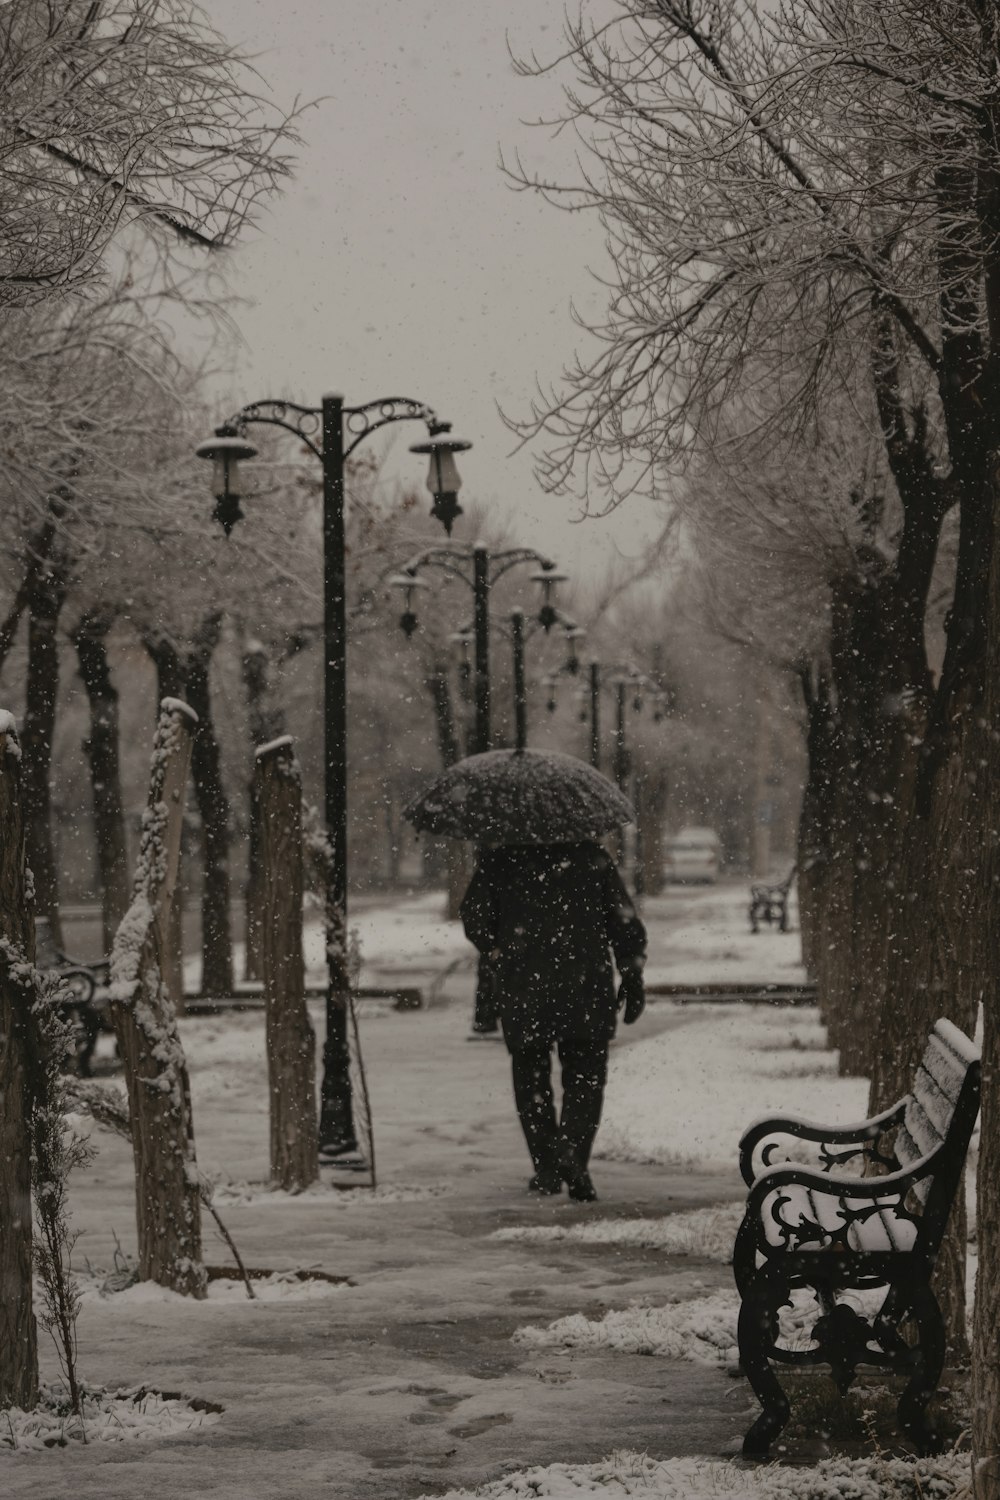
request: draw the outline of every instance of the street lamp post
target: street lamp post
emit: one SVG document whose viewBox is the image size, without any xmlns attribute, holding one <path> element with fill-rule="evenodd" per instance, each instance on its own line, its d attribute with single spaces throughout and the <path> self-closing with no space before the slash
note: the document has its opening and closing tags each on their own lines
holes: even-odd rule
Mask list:
<svg viewBox="0 0 1000 1500">
<path fill-rule="evenodd" d="M 587 688 L 581 688 L 580 720 L 589 723 L 590 763 L 600 770 L 600 709 L 601 689 L 606 681 L 615 691 L 615 733 L 612 760 L 612 776 L 621 792 L 627 796 L 631 761 L 627 738 L 628 693 L 632 692 L 632 707 L 635 713 L 641 712 L 644 692 L 652 698 L 654 722 L 660 722 L 664 712 L 664 693 L 653 680 L 630 663 L 604 670 L 599 661 L 592 659 L 589 665 Z M 644 872 L 641 812 L 641 781 L 637 777 L 633 790 L 633 804 L 636 814 L 636 842 L 633 878 L 636 896 L 644 894 Z M 618 857 L 621 864 L 624 860 L 624 829 L 618 833 Z"/>
<path fill-rule="evenodd" d="M 512 612 L 510 619 L 510 634 L 513 650 L 513 676 L 515 711 L 515 744 L 517 749 L 525 749 L 527 737 L 527 696 L 524 651 L 527 628 L 523 612 L 519 609 Z M 575 676 L 578 671 L 577 643 L 587 633 L 573 621 L 553 610 L 551 619 L 546 615 L 547 624 L 540 616 L 537 623 L 549 631 L 553 622 L 559 621 L 567 648 L 567 658 L 560 668 L 546 672 L 540 681 L 546 692 L 546 709 L 551 715 L 557 707 L 556 691 L 559 671 L 565 671 Z"/>
<path fill-rule="evenodd" d="M 474 700 L 475 706 L 474 753 L 481 753 L 491 748 L 490 607 L 491 591 L 496 582 L 510 570 L 521 564 L 534 564 L 538 570 L 531 577 L 542 589 L 542 601 L 537 620 L 547 633 L 559 618 L 554 602 L 554 589 L 566 579 L 554 562 L 530 548 L 512 548 L 492 555 L 483 543 L 470 547 L 451 546 L 426 550 L 409 560 L 399 573 L 389 579 L 390 585 L 405 592 L 405 606 L 399 624 L 407 636 L 411 636 L 419 624 L 413 608 L 413 594 L 424 582 L 419 576 L 422 569 L 435 568 L 461 580 L 473 593 Z"/>
<path fill-rule="evenodd" d="M 361 442 L 386 425 L 411 419 L 425 422 L 429 438 L 410 450 L 431 455 L 427 485 L 433 496 L 432 515 L 440 519 L 448 533 L 461 508 L 456 500 L 461 485 L 453 455 L 472 446 L 450 436 L 450 427 L 426 404 L 407 398 L 387 398 L 348 408 L 340 395 L 326 395 L 318 408 L 270 399 L 247 404 L 195 452 L 212 463 L 216 516 L 228 536 L 242 514 L 239 463 L 257 455 L 245 436 L 248 425 L 276 425 L 297 437 L 321 463 L 323 485 L 324 663 L 324 810 L 328 844 L 325 896 L 328 976 L 319 1140 L 321 1154 L 332 1159 L 357 1149 L 349 1066 L 347 934 L 347 650 L 345 564 L 345 463 Z"/>
<path fill-rule="evenodd" d="M 411 637 L 419 624 L 413 608 L 414 591 L 421 585 L 420 571 L 425 568 L 435 568 L 461 580 L 473 593 L 474 691 L 475 712 L 474 753 L 485 753 L 491 748 L 490 620 L 490 595 L 494 582 L 519 564 L 534 564 L 538 570 L 532 577 L 542 588 L 542 603 L 537 619 L 547 632 L 558 618 L 553 599 L 554 587 L 565 579 L 552 561 L 530 548 L 514 548 L 492 555 L 484 544 L 478 543 L 471 548 L 454 546 L 426 550 L 409 560 L 398 574 L 389 579 L 390 585 L 403 591 L 405 602 L 399 625 L 407 636 Z M 481 982 L 477 984 L 473 1022 L 474 1034 L 491 1034 L 497 1030 L 498 1022 L 489 997 L 489 986 Z M 461 634 L 464 643 L 468 637 L 463 630 Z M 523 732 L 523 719 L 518 719 Z"/>
</svg>

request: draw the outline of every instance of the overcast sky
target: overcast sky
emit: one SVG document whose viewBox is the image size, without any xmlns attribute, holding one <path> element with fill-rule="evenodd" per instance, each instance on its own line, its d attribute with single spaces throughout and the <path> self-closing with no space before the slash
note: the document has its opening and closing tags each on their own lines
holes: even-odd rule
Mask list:
<svg viewBox="0 0 1000 1500">
<path fill-rule="evenodd" d="M 277 101 L 321 100 L 300 122 L 304 141 L 295 181 L 266 214 L 259 231 L 229 262 L 228 279 L 236 295 L 250 300 L 237 316 L 248 346 L 227 383 L 238 401 L 283 394 L 316 404 L 325 391 L 342 393 L 349 405 L 392 394 L 428 401 L 476 446 L 463 460 L 464 498 L 492 499 L 513 522 L 518 542 L 552 552 L 568 567 L 583 570 L 614 546 L 634 556 L 654 529 L 654 517 L 631 506 L 611 521 L 572 525 L 573 503 L 540 493 L 528 454 L 511 456 L 513 441 L 495 407 L 524 413 L 537 376 L 553 380 L 581 336 L 570 320 L 570 302 L 599 309 L 601 299 L 586 268 L 600 267 L 604 251 L 599 224 L 589 216 L 565 214 L 507 186 L 497 164 L 499 147 L 542 165 L 570 164 L 570 147 L 521 122 L 557 110 L 561 95 L 556 80 L 521 80 L 511 66 L 507 48 L 550 55 L 559 45 L 563 6 L 550 0 L 508 0 L 502 5 L 453 0 L 414 4 L 385 0 L 202 0 L 213 22 L 230 41 L 251 50 Z M 423 431 L 416 423 L 397 430 L 389 463 L 392 471 L 423 480 L 423 462 L 404 451 Z"/>
</svg>

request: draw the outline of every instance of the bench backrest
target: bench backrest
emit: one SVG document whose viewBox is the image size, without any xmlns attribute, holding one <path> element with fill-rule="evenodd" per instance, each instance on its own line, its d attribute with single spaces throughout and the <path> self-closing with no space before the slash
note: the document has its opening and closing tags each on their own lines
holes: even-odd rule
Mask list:
<svg viewBox="0 0 1000 1500">
<path fill-rule="evenodd" d="M 918 1068 L 912 1092 L 907 1096 L 904 1117 L 896 1135 L 895 1154 L 901 1168 L 911 1167 L 933 1153 L 936 1158 L 933 1171 L 914 1184 L 914 1192 L 923 1205 L 922 1234 L 927 1249 L 934 1250 L 939 1243 L 952 1202 L 962 1180 L 965 1157 L 978 1112 L 980 1089 L 980 1054 L 974 1043 L 950 1021 L 942 1017 L 935 1025 Z"/>
</svg>

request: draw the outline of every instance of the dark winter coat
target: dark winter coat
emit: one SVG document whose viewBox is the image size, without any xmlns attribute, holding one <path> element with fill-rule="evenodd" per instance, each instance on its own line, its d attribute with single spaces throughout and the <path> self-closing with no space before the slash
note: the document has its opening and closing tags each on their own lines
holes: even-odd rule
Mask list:
<svg viewBox="0 0 1000 1500">
<path fill-rule="evenodd" d="M 646 947 L 646 932 L 609 854 L 595 842 L 507 846 L 483 850 L 460 909 L 467 938 L 489 959 L 496 986 L 496 1006 L 510 1051 L 567 1037 L 609 1039 L 614 1033 L 617 1014 L 612 952 L 620 970 L 641 965 Z"/>
</svg>

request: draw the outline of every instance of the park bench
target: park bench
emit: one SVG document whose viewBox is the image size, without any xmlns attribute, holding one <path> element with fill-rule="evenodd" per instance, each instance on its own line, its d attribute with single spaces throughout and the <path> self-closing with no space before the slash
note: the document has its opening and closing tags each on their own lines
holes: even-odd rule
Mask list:
<svg viewBox="0 0 1000 1500">
<path fill-rule="evenodd" d="M 953 1201 L 963 1185 L 965 1157 L 980 1105 L 979 1049 L 954 1025 L 942 1018 L 934 1025 L 911 1091 L 880 1116 L 838 1129 L 780 1116 L 751 1125 L 740 1141 L 740 1168 L 749 1189 L 745 1214 L 736 1239 L 732 1266 L 741 1299 L 738 1334 L 741 1367 L 764 1409 L 743 1440 L 745 1456 L 763 1456 L 788 1421 L 790 1405 L 771 1365 L 826 1365 L 843 1395 L 863 1363 L 909 1376 L 896 1407 L 899 1425 L 922 1453 L 935 1446 L 925 1411 L 943 1370 L 946 1334 L 930 1280 Z M 796 1291 L 810 1290 L 822 1312 L 811 1331 L 812 1347 L 795 1347 L 781 1341 L 778 1313 Z M 869 1316 L 837 1298 L 848 1290 L 869 1292 Z M 884 1175 L 848 1175 L 841 1170 L 857 1158 L 860 1170 L 870 1163 Z M 811 1155 L 812 1165 L 787 1160 L 790 1150 Z"/>
<path fill-rule="evenodd" d="M 793 865 L 786 878 L 782 882 L 771 884 L 758 883 L 751 885 L 751 895 L 749 909 L 749 917 L 752 933 L 758 933 L 760 929 L 759 924 L 762 920 L 769 925 L 776 923 L 779 931 L 784 932 L 788 931 L 788 902 L 790 891 L 796 872 L 797 866 Z"/>
<path fill-rule="evenodd" d="M 110 978 L 110 968 L 107 960 L 93 964 L 71 958 L 55 944 L 48 918 L 37 918 L 35 924 L 36 946 L 36 965 L 40 970 L 58 977 L 64 997 L 62 1004 L 63 1013 L 73 1026 L 76 1064 L 80 1076 L 90 1077 L 93 1055 L 101 1030 L 112 1030 L 106 1005 L 98 995 L 98 991 L 106 989 Z"/>
</svg>

